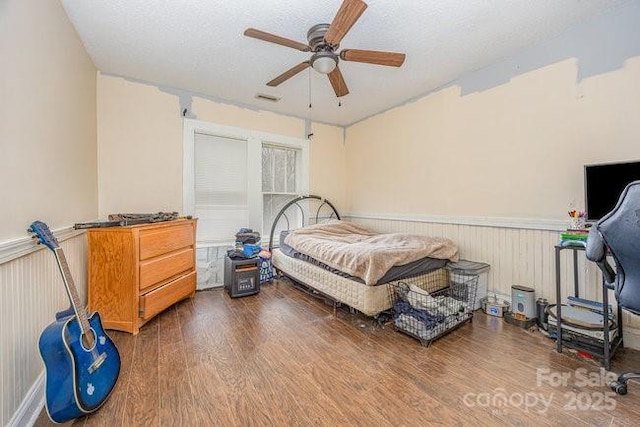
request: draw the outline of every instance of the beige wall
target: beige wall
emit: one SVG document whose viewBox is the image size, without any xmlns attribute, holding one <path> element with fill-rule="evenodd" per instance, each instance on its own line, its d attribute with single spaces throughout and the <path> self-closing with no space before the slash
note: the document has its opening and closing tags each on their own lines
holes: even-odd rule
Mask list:
<svg viewBox="0 0 640 427">
<path fill-rule="evenodd" d="M 204 98 L 194 97 L 192 105 L 192 113 L 200 120 L 227 126 L 230 126 L 297 138 L 303 138 L 305 125 L 303 120 L 266 111 L 245 108 L 229 104 L 218 103 Z"/>
<path fill-rule="evenodd" d="M 347 192 L 346 181 L 347 168 L 346 163 L 346 146 L 343 140 L 343 128 L 319 124 L 314 124 L 312 128 L 313 135 L 310 143 L 311 154 L 310 193 L 324 197 L 334 204 L 339 212 L 344 212 L 348 204 L 346 197 Z"/>
<path fill-rule="evenodd" d="M 118 77 L 98 74 L 98 152 L 99 212 L 101 219 L 114 212 L 153 212 L 161 210 L 182 212 L 182 165 L 183 138 L 179 96 L 151 85 L 131 81 Z M 201 120 L 223 125 L 300 138 L 304 137 L 305 127 L 304 120 L 264 111 L 254 110 L 194 97 L 191 104 L 190 114 Z M 311 192 L 319 191 L 328 198 L 338 197 L 344 204 L 344 157 L 341 152 L 342 144 L 342 128 L 323 125 L 313 125 L 317 135 L 311 143 Z M 327 175 L 326 162 L 330 160 L 341 167 L 332 171 L 332 179 L 324 180 Z"/>
<path fill-rule="evenodd" d="M 514 284 L 534 287 L 537 296 L 556 303 L 555 246 L 559 239 L 557 230 L 565 228 L 569 206 L 584 209 L 583 168 L 585 164 L 640 159 L 640 56 L 631 56 L 610 69 L 578 80 L 578 76 L 585 73 L 578 58 L 560 59 L 479 91 L 464 91 L 464 82 L 482 78 L 533 58 L 525 54 L 505 65 L 498 64 L 436 92 L 353 125 L 347 129 L 346 152 L 348 200 L 353 219 L 381 232 L 403 232 L 438 235 L 451 238 L 458 244 L 462 258 L 490 263 L 488 290 L 509 297 Z M 586 261 L 583 253 L 578 254 L 579 281 L 582 297 L 601 300 L 601 274 L 595 265 Z M 624 314 L 625 346 L 640 348 L 640 317 Z M 563 301 L 573 285 L 573 260 L 565 250 L 560 259 L 561 292 Z M 589 43 L 577 38 L 577 45 Z M 598 65 L 609 65 L 604 58 Z M 548 49 L 555 49 L 552 41 Z"/>
<path fill-rule="evenodd" d="M 58 1 L 7 0 L 0 3 L 0 63 L 0 99 L 3 107 L 0 116 L 0 187 L 1 201 L 0 242 L 25 237 L 25 228 L 35 219 L 44 220 L 52 229 L 95 218 L 97 213 L 96 152 L 96 70 Z"/>
<path fill-rule="evenodd" d="M 44 220 L 53 230 L 97 218 L 96 131 L 96 70 L 68 19 L 59 1 L 3 0 L 0 4 L 0 101 L 2 107 L 0 118 L 0 243 L 5 255 L 27 238 L 26 227 L 36 219 Z M 40 412 L 43 395 L 43 366 L 37 350 L 38 337 L 47 324 L 53 321 L 55 312 L 68 307 L 68 299 L 52 254 L 47 250 L 40 250 L 0 265 L 0 425 L 28 425 L 29 410 Z M 83 235 L 61 243 L 82 299 L 86 296 L 86 242 Z"/>
<path fill-rule="evenodd" d="M 155 87 L 130 82 L 123 79 L 98 74 L 97 94 L 98 166 L 99 217 L 104 220 L 109 213 L 181 211 L 182 201 L 182 121 L 179 115 L 179 107 L 175 96 L 162 92 Z"/>
<path fill-rule="evenodd" d="M 640 110 L 640 57 L 627 60 L 619 69 L 577 81 L 578 60 L 567 59 L 513 78 L 507 83 L 483 91 L 461 96 L 459 86 L 452 86 L 349 127 L 346 146 L 350 211 L 362 213 L 396 213 L 414 215 L 451 215 L 456 216 L 564 219 L 570 203 L 584 209 L 583 182 L 583 165 L 600 162 L 640 159 L 640 122 L 637 117 Z"/>
</svg>

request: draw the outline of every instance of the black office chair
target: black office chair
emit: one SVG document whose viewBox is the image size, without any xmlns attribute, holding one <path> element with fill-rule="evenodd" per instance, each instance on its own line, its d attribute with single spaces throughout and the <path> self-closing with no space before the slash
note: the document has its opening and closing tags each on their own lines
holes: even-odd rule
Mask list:
<svg viewBox="0 0 640 427">
<path fill-rule="evenodd" d="M 625 188 L 613 210 L 596 223 L 591 229 L 588 238 L 586 250 L 586 257 L 597 264 L 603 274 L 603 278 L 607 287 L 614 289 L 616 298 L 620 307 L 640 316 L 640 181 L 634 181 Z M 617 394 L 627 394 L 627 380 L 634 378 L 640 378 L 640 373 L 624 373 L 609 385 Z M 615 271 L 607 261 L 607 255 L 611 255 L 615 261 L 616 267 Z"/>
</svg>

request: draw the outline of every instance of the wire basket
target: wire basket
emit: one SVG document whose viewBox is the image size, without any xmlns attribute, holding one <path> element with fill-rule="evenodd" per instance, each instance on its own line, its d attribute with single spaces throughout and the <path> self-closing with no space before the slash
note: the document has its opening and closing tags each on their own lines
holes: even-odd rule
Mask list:
<svg viewBox="0 0 640 427">
<path fill-rule="evenodd" d="M 476 296 L 478 280 L 478 275 L 465 274 L 444 268 L 445 275 L 434 276 L 434 283 L 410 284 L 402 281 L 388 285 L 389 294 L 392 305 L 394 328 L 421 341 L 423 345 L 427 346 L 433 341 L 472 319 Z"/>
</svg>

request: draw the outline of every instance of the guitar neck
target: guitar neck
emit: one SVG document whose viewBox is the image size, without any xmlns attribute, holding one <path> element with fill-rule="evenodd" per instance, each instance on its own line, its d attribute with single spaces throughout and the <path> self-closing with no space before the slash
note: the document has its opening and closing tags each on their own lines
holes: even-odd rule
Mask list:
<svg viewBox="0 0 640 427">
<path fill-rule="evenodd" d="M 83 332 L 89 331 L 90 327 L 85 311 L 82 307 L 75 284 L 62 248 L 58 247 L 54 249 L 55 257 L 63 279 L 67 293 L 80 325 Z"/>
</svg>

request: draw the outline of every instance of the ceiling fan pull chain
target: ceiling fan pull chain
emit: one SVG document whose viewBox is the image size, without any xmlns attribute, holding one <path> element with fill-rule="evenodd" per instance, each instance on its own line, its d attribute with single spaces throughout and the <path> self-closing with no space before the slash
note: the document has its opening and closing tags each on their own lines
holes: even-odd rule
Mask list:
<svg viewBox="0 0 640 427">
<path fill-rule="evenodd" d="M 311 95 L 311 68 L 309 68 L 308 75 L 308 91 L 309 107 L 307 108 L 311 109 L 312 108 Z"/>
</svg>

